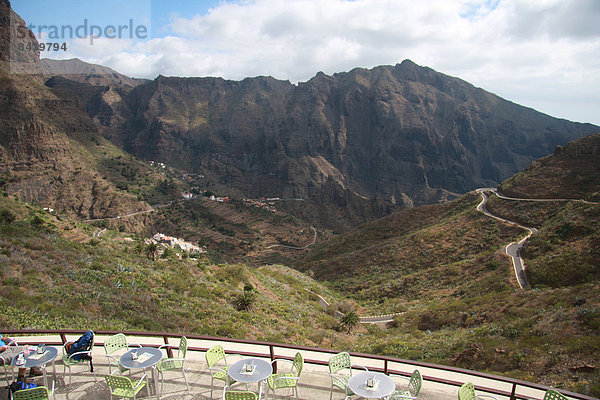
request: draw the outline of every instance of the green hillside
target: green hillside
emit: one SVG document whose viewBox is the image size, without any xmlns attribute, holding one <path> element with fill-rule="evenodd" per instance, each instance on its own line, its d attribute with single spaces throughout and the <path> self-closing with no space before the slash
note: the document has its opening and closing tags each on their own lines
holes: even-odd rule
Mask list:
<svg viewBox="0 0 600 400">
<path fill-rule="evenodd" d="M 597 370 L 600 339 L 600 205 L 583 201 L 538 202 L 502 200 L 492 196 L 486 209 L 499 216 L 538 229 L 522 251 L 529 282 L 534 289 L 524 290 L 517 285 L 511 259 L 504 254 L 505 245 L 524 237 L 527 232 L 515 226 L 489 217 L 475 210 L 482 198 L 473 192 L 447 204 L 403 211 L 361 226 L 346 234 L 320 244 L 295 266 L 301 270 L 312 274 L 364 306 L 368 314 L 400 313 L 386 330 L 357 336 L 355 350 L 423 360 L 508 375 L 596 396 L 600 395 L 600 374 Z M 557 155 L 541 160 L 501 186 L 522 197 L 537 185 L 537 198 L 554 197 L 595 199 L 598 181 L 576 186 L 578 191 L 569 191 L 570 184 L 563 181 L 578 176 L 580 182 L 592 179 L 597 168 L 599 134 L 569 144 Z"/>
<path fill-rule="evenodd" d="M 140 236 L 129 234 L 117 224 L 108 223 L 104 235 L 93 237 L 99 229 L 31 206 L 3 193 L 0 199 L 0 304 L 5 310 L 0 322 L 10 328 L 38 327 L 149 330 L 204 334 L 297 343 L 395 356 L 493 372 L 595 395 L 600 394 L 600 377 L 596 369 L 600 347 L 600 292 L 596 273 L 598 206 L 586 203 L 536 204 L 490 199 L 490 211 L 541 229 L 524 251 L 534 290 L 518 289 L 510 260 L 503 253 L 505 245 L 524 236 L 522 229 L 495 220 L 475 211 L 481 197 L 472 192 L 450 203 L 407 210 L 364 225 L 344 235 L 321 241 L 295 266 L 305 274 L 281 265 L 252 267 L 242 263 L 215 264 L 212 251 L 200 259 L 178 258 L 173 252 L 153 262 Z M 240 242 L 256 237 L 251 245 L 267 247 L 265 232 L 285 221 L 239 204 L 219 204 L 200 199 L 162 209 L 147 226 L 168 220 L 173 229 L 184 229 L 211 238 L 216 232 Z M 350 334 L 340 327 L 340 321 L 321 308 L 317 297 L 306 289 L 321 294 L 344 310 L 353 310 L 362 315 L 401 312 L 385 329 L 371 325 L 358 326 Z M 574 268 L 552 268 L 554 282 L 543 274 L 544 259 L 565 260 L 571 257 L 575 266 L 589 264 L 575 280 L 560 280 Z M 290 220 L 270 237 L 293 231 L 296 221 Z M 578 253 L 562 252 L 568 245 L 582 250 Z M 307 233 L 296 238 L 299 244 L 308 243 Z M 556 207 L 535 210 L 526 207 Z M 234 236 L 223 234 L 229 228 Z M 252 311 L 242 310 L 249 303 Z"/>
<path fill-rule="evenodd" d="M 267 266 L 252 268 L 242 264 L 212 264 L 206 258 L 194 259 L 187 257 L 180 259 L 172 252 L 165 258 L 151 259 L 144 244 L 138 238 L 131 241 L 117 231 L 108 231 L 97 239 L 92 237 L 93 228 L 62 216 L 58 217 L 38 208 L 19 202 L 4 194 L 0 199 L 0 305 L 4 311 L 0 317 L 0 325 L 9 328 L 77 328 L 164 331 L 268 340 L 315 345 L 346 347 L 346 335 L 337 331 L 339 323 L 319 306 L 317 297 L 305 289 L 331 297 L 322 286 L 298 272 L 283 266 Z M 66 238 L 74 231 L 89 237 L 86 244 Z M 251 310 L 242 309 L 249 303 Z"/>
<path fill-rule="evenodd" d="M 421 302 L 427 299 L 438 299 L 440 290 L 449 295 L 457 291 L 473 291 L 490 290 L 490 285 L 498 291 L 511 290 L 515 283 L 510 271 L 510 262 L 502 254 L 502 246 L 520 235 L 521 229 L 500 223 L 474 210 L 481 199 L 474 193 L 470 193 L 453 202 L 442 205 L 421 207 L 393 214 L 380 220 L 365 224 L 351 232 L 319 245 L 297 265 L 302 270 L 311 270 L 317 278 L 331 281 L 335 288 L 351 293 L 357 299 L 371 303 L 374 312 L 389 311 L 381 300 L 390 299 L 389 303 L 397 307 L 399 303 Z"/>
</svg>

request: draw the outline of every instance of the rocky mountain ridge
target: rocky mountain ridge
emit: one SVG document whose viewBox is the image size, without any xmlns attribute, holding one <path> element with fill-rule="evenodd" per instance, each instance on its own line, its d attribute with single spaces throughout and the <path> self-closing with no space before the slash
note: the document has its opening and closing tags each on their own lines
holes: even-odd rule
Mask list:
<svg viewBox="0 0 600 400">
<path fill-rule="evenodd" d="M 560 198 L 583 199 L 596 202 L 600 201 L 600 134 L 585 137 L 556 148 L 554 154 L 535 161 L 524 171 L 517 174 L 501 184 L 500 190 L 507 195 L 515 197 L 538 198 Z"/>
<path fill-rule="evenodd" d="M 99 71 L 114 77 L 114 71 L 74 60 L 61 63 L 44 88 L 39 54 L 20 54 L 10 40 L 10 9 L 6 0 L 3 4 L 2 49 L 12 49 L 10 62 L 27 73 L 21 77 L 5 73 L 4 112 L 6 132 L 2 140 L 3 169 L 13 176 L 8 192 L 27 193 L 26 200 L 44 200 L 47 192 L 53 192 L 51 206 L 83 191 L 64 191 L 63 181 L 81 181 L 70 173 L 37 180 L 13 179 L 21 167 L 23 177 L 31 170 L 39 171 L 87 169 L 90 174 L 98 176 L 98 171 L 80 165 L 80 155 L 64 155 L 75 147 L 94 153 L 87 143 L 100 134 L 122 149 L 139 158 L 167 163 L 171 167 L 205 176 L 209 190 L 232 196 L 298 198 L 306 200 L 291 206 L 290 211 L 324 227 L 343 232 L 360 223 L 391 213 L 393 209 L 443 202 L 479 186 L 494 186 L 567 141 L 599 131 L 599 127 L 557 119 L 515 104 L 455 78 L 405 60 L 400 64 L 327 75 L 319 73 L 309 81 L 296 84 L 263 76 L 234 82 L 220 78 L 178 78 L 162 76 L 134 86 L 121 75 L 107 80 L 90 79 Z M 78 207 L 68 207 L 84 216 L 99 215 L 90 202 L 84 206 L 77 199 Z M 33 153 L 39 158 L 50 157 L 47 165 L 21 164 Z M 96 181 L 88 176 L 84 182 Z"/>
<path fill-rule="evenodd" d="M 99 65 L 87 63 L 77 58 L 65 60 L 58 60 L 43 58 L 40 63 L 43 75 L 47 78 L 55 76 L 59 76 L 82 83 L 87 83 L 93 86 L 117 86 L 134 87 L 141 83 L 146 82 L 146 79 L 135 79 L 119 73 L 110 68 Z"/>
<path fill-rule="evenodd" d="M 151 82 L 140 84 L 107 107 L 98 101 L 106 113 L 100 129 L 107 138 L 138 157 L 161 161 L 178 168 L 206 175 L 214 183 L 232 192 L 254 197 L 304 198 L 326 209 L 328 216 L 335 210 L 348 217 L 342 225 L 342 231 L 360 222 L 387 214 L 393 209 L 446 201 L 477 187 L 493 186 L 529 165 L 531 161 L 551 153 L 556 145 L 599 131 L 599 127 L 554 118 L 510 102 L 461 80 L 405 60 L 401 64 L 364 69 L 360 68 L 330 76 L 320 73 L 310 80 L 296 85 L 269 77 L 247 78 L 241 81 L 230 81 L 219 78 L 181 78 L 160 76 Z M 363 215 L 353 214 L 348 205 L 360 202 Z M 313 213 L 313 220 L 327 216 Z"/>
</svg>

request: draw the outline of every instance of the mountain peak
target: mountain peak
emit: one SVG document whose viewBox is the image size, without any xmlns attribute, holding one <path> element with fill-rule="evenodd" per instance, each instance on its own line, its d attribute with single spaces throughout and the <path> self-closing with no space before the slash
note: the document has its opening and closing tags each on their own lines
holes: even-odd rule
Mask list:
<svg viewBox="0 0 600 400">
<path fill-rule="evenodd" d="M 83 83 L 88 83 L 94 86 L 109 86 L 113 85 L 120 86 L 127 86 L 134 87 L 145 80 L 134 79 L 119 73 L 111 68 L 95 64 L 88 63 L 76 58 L 64 60 L 58 60 L 43 58 L 40 63 L 44 74 L 47 77 L 58 75 L 68 79 Z"/>
<path fill-rule="evenodd" d="M 406 66 L 415 67 L 419 67 L 419 65 L 414 62 L 413 61 L 409 59 L 404 59 L 400 64 L 396 64 L 396 66 L 401 66 L 408 67 Z"/>
</svg>

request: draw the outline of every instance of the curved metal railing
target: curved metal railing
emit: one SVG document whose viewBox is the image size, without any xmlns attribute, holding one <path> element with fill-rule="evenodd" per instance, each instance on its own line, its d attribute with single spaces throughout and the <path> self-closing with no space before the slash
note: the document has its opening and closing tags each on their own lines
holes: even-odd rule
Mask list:
<svg viewBox="0 0 600 400">
<path fill-rule="evenodd" d="M 545 392 L 549 387 L 531 382 L 485 373 L 448 366 L 378 355 L 350 352 L 351 356 L 359 360 L 371 370 L 391 374 L 409 376 L 415 368 L 419 368 L 425 381 L 432 382 L 457 388 L 467 381 L 477 382 L 474 387 L 479 391 L 509 398 L 511 400 L 528 400 L 534 398 L 542 398 Z M 328 358 L 340 351 L 336 350 L 269 342 L 196 335 L 185 335 L 189 341 L 199 341 L 208 344 L 219 342 L 250 348 L 257 351 L 225 349 L 227 353 L 233 353 L 249 356 L 273 359 L 284 359 L 293 360 L 293 356 L 290 352 L 299 351 L 305 353 L 304 363 L 320 366 L 327 366 Z M 48 345 L 62 345 L 67 342 L 67 335 L 81 335 L 85 330 L 59 330 L 26 329 L 22 330 L 2 330 L 6 336 L 15 335 L 29 337 L 23 344 L 38 344 L 42 342 L 31 338 L 39 335 L 57 335 L 57 342 L 44 341 Z M 123 331 L 125 335 L 143 338 L 150 338 L 162 340 L 166 344 L 170 344 L 168 340 L 180 338 L 184 334 L 151 332 Z M 584 400 L 598 400 L 594 397 L 562 390 L 558 391 L 573 399 Z M 189 346 L 187 351 L 202 352 L 207 350 L 213 345 L 206 346 Z M 106 336 L 115 334 L 122 331 L 95 331 L 96 336 Z M 103 346 L 103 342 L 96 340 L 95 346 Z M 147 344 L 151 346 L 159 346 L 155 344 Z M 278 366 L 274 365 L 275 372 Z"/>
</svg>

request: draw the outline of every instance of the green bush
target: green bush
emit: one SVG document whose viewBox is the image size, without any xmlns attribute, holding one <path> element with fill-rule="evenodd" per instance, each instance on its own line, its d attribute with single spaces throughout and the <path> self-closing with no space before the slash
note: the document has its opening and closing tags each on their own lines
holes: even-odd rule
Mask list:
<svg viewBox="0 0 600 400">
<path fill-rule="evenodd" d="M 241 311 L 246 311 L 251 309 L 254 305 L 256 301 L 256 296 L 255 292 L 251 291 L 244 290 L 234 298 L 233 304 L 236 310 Z"/>
<path fill-rule="evenodd" d="M 13 223 L 16 219 L 16 215 L 9 210 L 3 209 L 4 210 L 0 210 L 0 222 L 5 223 L 3 224 L 9 225 Z"/>
<path fill-rule="evenodd" d="M 358 316 L 355 312 L 351 311 L 349 311 L 341 318 L 340 323 L 341 328 L 349 333 L 360 323 L 360 320 Z"/>
<path fill-rule="evenodd" d="M 219 266 L 215 273 L 215 277 L 222 282 L 227 282 L 233 285 L 237 285 L 241 281 L 247 280 L 247 275 L 245 267 L 235 264 L 228 264 L 224 266 Z"/>
</svg>

